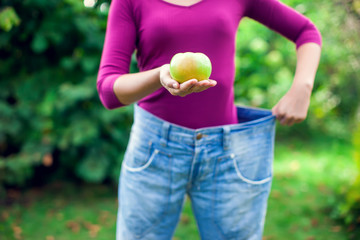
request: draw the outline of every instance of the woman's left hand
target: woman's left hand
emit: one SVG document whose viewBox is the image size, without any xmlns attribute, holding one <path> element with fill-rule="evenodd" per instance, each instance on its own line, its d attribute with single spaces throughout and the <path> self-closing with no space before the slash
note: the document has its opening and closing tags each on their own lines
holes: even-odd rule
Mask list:
<svg viewBox="0 0 360 240">
<path fill-rule="evenodd" d="M 276 117 L 279 120 L 280 124 L 290 126 L 296 123 L 300 123 L 306 118 L 308 110 L 310 103 L 311 89 L 307 86 L 298 86 L 300 85 L 295 86 L 293 85 L 290 89 L 272 109 L 272 112 Z"/>
</svg>

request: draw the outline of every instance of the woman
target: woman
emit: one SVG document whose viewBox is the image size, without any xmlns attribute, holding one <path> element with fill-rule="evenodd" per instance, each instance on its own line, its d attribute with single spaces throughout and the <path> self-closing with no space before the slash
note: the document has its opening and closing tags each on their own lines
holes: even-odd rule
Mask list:
<svg viewBox="0 0 360 240">
<path fill-rule="evenodd" d="M 190 197 L 194 213 L 202 239 L 261 239 L 262 235 L 268 197 L 271 185 L 275 117 L 285 126 L 303 121 L 306 117 L 321 50 L 321 37 L 319 31 L 307 18 L 276 0 L 112 0 L 103 52 L 98 76 L 97 87 L 101 101 L 106 108 L 113 109 L 137 102 L 135 108 L 134 121 L 128 146 L 122 166 L 119 185 L 119 207 L 117 225 L 117 239 L 157 239 L 171 239 L 176 227 L 186 194 Z M 234 106 L 234 75 L 235 39 L 239 22 L 244 17 L 252 18 L 296 43 L 297 65 L 292 86 L 271 111 Z M 172 79 L 169 73 L 169 63 L 172 56 L 179 52 L 203 52 L 211 59 L 213 68 L 211 79 L 199 82 L 193 79 L 181 84 Z M 136 48 L 140 73 L 128 74 L 131 56 Z"/>
</svg>

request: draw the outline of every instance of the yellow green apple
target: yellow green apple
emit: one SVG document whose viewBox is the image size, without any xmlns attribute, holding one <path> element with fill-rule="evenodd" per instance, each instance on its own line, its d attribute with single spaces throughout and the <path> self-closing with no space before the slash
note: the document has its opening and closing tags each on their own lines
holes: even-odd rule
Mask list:
<svg viewBox="0 0 360 240">
<path fill-rule="evenodd" d="M 172 78 L 180 83 L 182 83 L 188 80 L 193 79 L 200 81 L 209 79 L 211 74 L 212 68 L 211 62 L 208 56 L 203 53 L 197 52 L 196 53 L 192 52 L 187 52 L 183 53 L 178 53 L 173 56 L 170 62 L 170 74 Z"/>
</svg>

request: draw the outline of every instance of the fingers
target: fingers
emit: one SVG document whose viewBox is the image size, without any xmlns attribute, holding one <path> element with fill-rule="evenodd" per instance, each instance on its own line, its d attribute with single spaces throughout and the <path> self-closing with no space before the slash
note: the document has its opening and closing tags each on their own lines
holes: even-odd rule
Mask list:
<svg viewBox="0 0 360 240">
<path fill-rule="evenodd" d="M 160 81 L 161 85 L 167 89 L 172 95 L 177 96 L 182 96 L 182 97 L 195 92 L 201 92 L 211 87 L 212 87 L 216 86 L 217 82 L 209 79 L 207 80 L 197 81 L 199 80 L 193 79 L 189 80 L 180 84 L 171 77 L 170 71 L 169 64 L 166 64 L 161 67 L 160 72 Z"/>
<path fill-rule="evenodd" d="M 292 126 L 294 123 L 294 119 L 290 117 L 291 118 L 288 118 L 285 116 L 283 117 L 279 120 L 280 124 L 288 126 Z"/>
<path fill-rule="evenodd" d="M 162 75 L 160 79 L 160 80 L 162 84 L 165 88 L 171 88 L 178 89 L 179 87 L 179 83 L 173 79 L 171 77 L 169 73 L 167 72 L 163 74 Z"/>
<path fill-rule="evenodd" d="M 181 86 L 180 85 L 177 81 L 173 80 L 170 78 L 169 79 L 166 83 L 166 85 L 168 88 L 172 88 L 177 89 Z"/>
<path fill-rule="evenodd" d="M 192 91 L 195 92 L 201 92 L 211 87 L 212 87 L 216 86 L 217 82 L 213 80 L 204 80 L 197 83 L 197 84 L 193 86 Z"/>
<path fill-rule="evenodd" d="M 192 89 L 198 82 L 196 79 L 191 79 L 193 80 L 189 80 L 181 84 L 180 83 L 180 88 L 176 92 L 178 96 L 182 96 L 182 97 L 187 95 L 193 92 Z"/>
<path fill-rule="evenodd" d="M 281 125 L 292 126 L 293 124 L 302 122 L 307 117 L 300 116 L 296 116 L 289 114 L 277 114 L 276 117 L 279 122 Z"/>
<path fill-rule="evenodd" d="M 213 80 L 209 80 L 197 81 L 196 79 L 192 79 L 182 83 L 175 87 L 176 86 L 166 85 L 168 86 L 167 88 L 170 93 L 175 96 L 181 96 L 183 97 L 189 94 L 197 92 L 201 92 L 211 87 L 212 87 L 216 86 L 217 82 Z"/>
<path fill-rule="evenodd" d="M 299 123 L 305 120 L 306 119 L 306 115 L 293 113 L 280 110 L 278 106 L 275 106 L 272 110 L 273 116 L 274 114 L 281 125 L 291 126 L 296 123 Z"/>
</svg>

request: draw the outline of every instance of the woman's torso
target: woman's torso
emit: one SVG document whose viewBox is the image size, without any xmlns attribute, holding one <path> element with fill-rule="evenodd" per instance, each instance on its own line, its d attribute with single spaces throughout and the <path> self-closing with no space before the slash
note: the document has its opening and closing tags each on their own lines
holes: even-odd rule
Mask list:
<svg viewBox="0 0 360 240">
<path fill-rule="evenodd" d="M 137 103 L 143 108 L 163 119 L 179 125 L 191 128 L 198 128 L 237 123 L 233 89 L 235 66 L 234 62 L 235 54 L 235 42 L 238 25 L 245 11 L 245 1 L 237 0 L 229 0 L 221 1 L 215 0 L 189 1 L 183 4 L 191 4 L 187 6 L 177 5 L 178 1 L 150 0 L 132 0 L 132 5 L 134 18 L 137 30 L 137 38 L 136 43 L 138 64 L 141 71 L 149 70 L 170 62 L 172 56 L 179 52 L 203 52 L 209 57 L 212 63 L 212 73 L 210 78 L 218 82 L 217 86 L 200 93 L 194 93 L 184 97 L 172 96 L 166 89 L 162 88 L 141 100 Z"/>
</svg>

